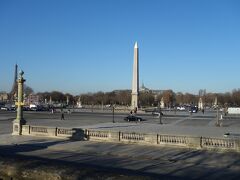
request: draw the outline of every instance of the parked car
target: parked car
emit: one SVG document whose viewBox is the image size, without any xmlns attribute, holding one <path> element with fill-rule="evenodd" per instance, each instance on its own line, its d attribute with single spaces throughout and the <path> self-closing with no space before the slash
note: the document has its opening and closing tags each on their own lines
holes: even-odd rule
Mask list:
<svg viewBox="0 0 240 180">
<path fill-rule="evenodd" d="M 8 111 L 10 109 L 7 107 L 1 107 L 1 111 L 2 110 Z"/>
<path fill-rule="evenodd" d="M 2 109 L 0 110 L 11 111 L 15 111 L 15 107 L 13 106 L 5 106 L 0 108 Z"/>
<path fill-rule="evenodd" d="M 142 121 L 144 120 L 140 117 L 132 115 L 128 115 L 128 116 L 124 118 L 124 120 L 129 122 L 130 121 Z"/>
</svg>

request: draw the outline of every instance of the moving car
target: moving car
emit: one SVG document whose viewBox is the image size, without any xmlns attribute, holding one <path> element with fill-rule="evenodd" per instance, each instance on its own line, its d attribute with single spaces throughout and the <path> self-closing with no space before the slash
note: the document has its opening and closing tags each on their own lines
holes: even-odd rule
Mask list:
<svg viewBox="0 0 240 180">
<path fill-rule="evenodd" d="M 129 122 L 130 121 L 139 121 L 139 122 L 144 120 L 140 117 L 132 115 L 129 115 L 123 119 Z"/>
<path fill-rule="evenodd" d="M 196 106 L 192 106 L 191 108 L 190 106 L 189 112 L 193 113 L 197 113 L 198 111 L 198 107 Z"/>
<path fill-rule="evenodd" d="M 185 111 L 187 109 L 183 106 L 179 106 L 178 108 L 177 106 L 177 110 L 181 111 Z"/>
</svg>

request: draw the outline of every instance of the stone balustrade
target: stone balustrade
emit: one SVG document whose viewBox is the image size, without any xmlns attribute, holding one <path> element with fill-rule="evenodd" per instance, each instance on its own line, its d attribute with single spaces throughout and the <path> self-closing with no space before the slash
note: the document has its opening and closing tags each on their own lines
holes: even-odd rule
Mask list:
<svg viewBox="0 0 240 180">
<path fill-rule="evenodd" d="M 56 131 L 56 136 L 59 137 L 70 137 L 74 134 L 74 130 L 70 128 L 71 129 L 61 128 L 57 128 Z"/>
<path fill-rule="evenodd" d="M 167 145 L 174 145 L 187 146 L 188 144 L 187 137 L 183 136 L 179 136 L 165 135 L 158 135 L 157 141 L 158 139 L 158 144 Z"/>
<path fill-rule="evenodd" d="M 80 129 L 66 128 L 48 127 L 42 126 L 37 126 L 23 125 L 22 128 L 22 135 L 40 136 L 45 136 L 59 138 L 66 138 L 82 140 L 85 138 L 85 134 L 84 130 Z"/>
<path fill-rule="evenodd" d="M 97 139 L 104 140 L 105 139 L 106 141 L 109 137 L 109 132 L 107 131 L 101 131 L 91 130 L 87 130 L 87 136 L 90 141 L 90 139 L 93 140 L 99 140 Z"/>
<path fill-rule="evenodd" d="M 101 141 L 109 142 L 126 143 L 132 143 L 152 145 L 161 146 L 173 146 L 189 148 L 205 149 L 224 150 L 236 151 L 240 152 L 240 138 L 221 138 L 199 137 L 184 136 L 174 135 L 151 134 L 131 132 L 109 131 L 105 131 L 93 129 L 86 129 L 86 130 L 78 128 L 66 128 L 48 127 L 38 126 L 22 125 L 22 135 L 41 136 L 45 136 L 57 138 L 64 138 L 80 140 Z"/>
<path fill-rule="evenodd" d="M 145 140 L 145 134 L 132 132 L 132 133 L 125 132 L 121 132 L 120 135 L 120 141 L 126 142 L 130 142 L 135 143 L 144 142 Z"/>
<path fill-rule="evenodd" d="M 201 145 L 203 148 L 212 148 L 217 149 L 219 148 L 224 149 L 228 149 L 232 150 L 236 149 L 236 141 L 233 139 L 226 139 L 212 138 L 208 138 L 202 137 L 201 142 L 202 142 Z"/>
</svg>

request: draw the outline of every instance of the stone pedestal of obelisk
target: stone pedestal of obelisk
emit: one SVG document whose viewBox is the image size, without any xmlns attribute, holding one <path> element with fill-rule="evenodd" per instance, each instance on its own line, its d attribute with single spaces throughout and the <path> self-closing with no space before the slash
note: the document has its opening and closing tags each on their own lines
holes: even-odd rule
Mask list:
<svg viewBox="0 0 240 180">
<path fill-rule="evenodd" d="M 139 55 L 137 42 L 136 41 L 134 48 L 134 54 L 133 71 L 132 88 L 132 95 L 131 106 L 133 110 L 137 110 L 139 106 L 138 98 L 139 94 Z"/>
<path fill-rule="evenodd" d="M 23 87 L 25 80 L 23 77 L 24 72 L 22 71 L 20 71 L 18 81 L 17 79 L 18 85 L 18 102 L 16 103 L 17 109 L 17 116 L 15 120 L 13 122 L 13 131 L 12 135 L 22 135 L 22 125 L 25 125 L 26 123 L 26 122 L 23 117 L 23 113 L 22 106 L 24 105 L 23 98 Z"/>
</svg>

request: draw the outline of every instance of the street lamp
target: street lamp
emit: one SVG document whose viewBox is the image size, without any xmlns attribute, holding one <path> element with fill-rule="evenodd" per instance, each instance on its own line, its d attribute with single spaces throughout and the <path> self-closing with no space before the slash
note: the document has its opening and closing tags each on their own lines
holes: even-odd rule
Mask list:
<svg viewBox="0 0 240 180">
<path fill-rule="evenodd" d="M 18 95 L 17 97 L 18 101 L 16 102 L 17 108 L 17 116 L 15 120 L 13 122 L 13 133 L 11 134 L 16 135 L 22 135 L 22 125 L 24 125 L 26 124 L 26 120 L 23 117 L 23 111 L 24 99 L 23 92 L 24 82 L 26 81 L 23 77 L 24 72 L 22 71 L 19 72 L 19 77 L 17 83 L 18 81 Z"/>
<path fill-rule="evenodd" d="M 112 111 L 113 119 L 113 123 L 115 123 L 114 116 L 114 112 L 115 108 L 113 104 Z"/>
<path fill-rule="evenodd" d="M 162 114 L 160 104 L 159 105 L 159 124 L 163 124 L 162 121 Z"/>
<path fill-rule="evenodd" d="M 217 104 L 216 108 L 217 106 L 217 119 L 216 126 L 219 127 L 220 126 L 219 119 L 219 108 Z"/>
</svg>

